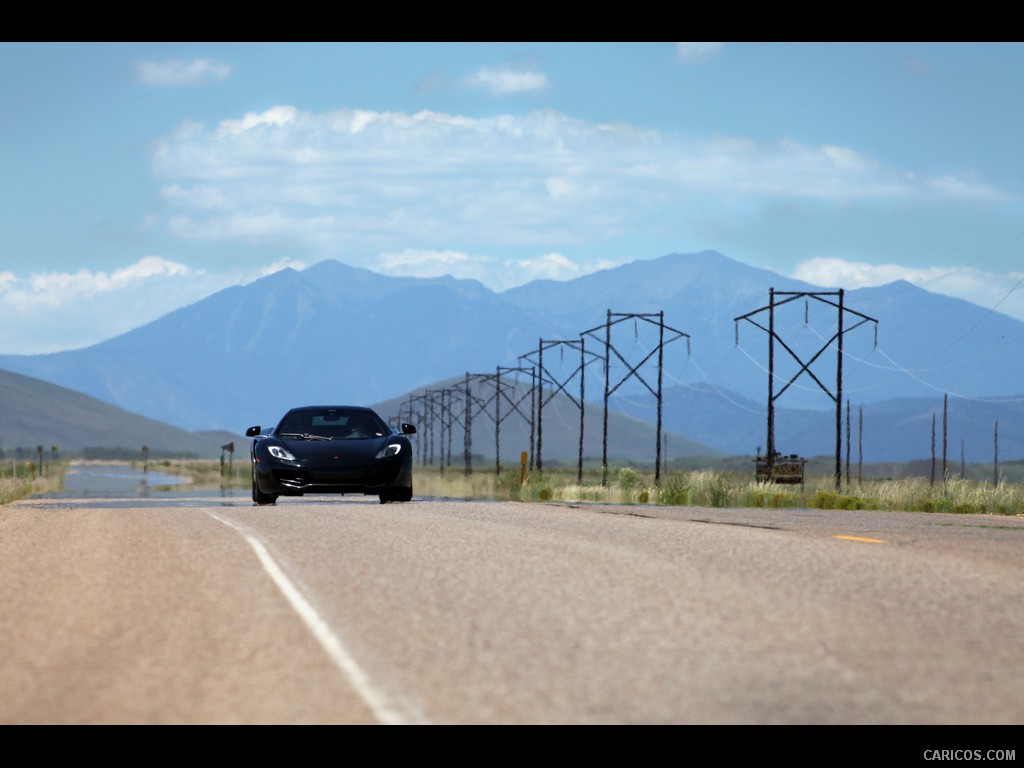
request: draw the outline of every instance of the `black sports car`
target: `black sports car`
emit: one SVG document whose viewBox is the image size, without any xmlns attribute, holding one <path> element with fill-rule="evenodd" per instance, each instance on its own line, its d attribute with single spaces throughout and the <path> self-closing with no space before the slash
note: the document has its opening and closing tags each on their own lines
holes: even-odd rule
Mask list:
<svg viewBox="0 0 1024 768">
<path fill-rule="evenodd" d="M 306 406 L 289 410 L 276 427 L 263 432 L 259 425 L 246 429 L 246 435 L 254 438 L 251 444 L 252 498 L 257 505 L 274 504 L 279 496 L 300 496 L 306 494 L 328 493 L 378 495 L 381 503 L 392 501 L 410 501 L 413 493 L 413 465 L 411 443 L 407 436 L 416 432 L 414 425 L 402 423 L 399 430 L 392 429 L 373 409 L 361 406 Z"/>
</svg>

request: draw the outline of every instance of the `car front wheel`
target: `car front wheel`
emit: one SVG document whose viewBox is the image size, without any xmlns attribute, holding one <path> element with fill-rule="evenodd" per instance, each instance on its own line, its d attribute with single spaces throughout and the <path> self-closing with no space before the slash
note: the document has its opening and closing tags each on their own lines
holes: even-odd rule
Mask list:
<svg viewBox="0 0 1024 768">
<path fill-rule="evenodd" d="M 277 496 L 273 494 L 268 494 L 261 491 L 258 485 L 255 468 L 252 471 L 252 498 L 253 502 L 259 505 L 273 504 L 276 503 Z"/>
<path fill-rule="evenodd" d="M 393 501 L 398 502 L 409 502 L 412 498 L 412 487 L 389 490 L 385 493 L 381 493 L 379 497 L 381 504 Z"/>
</svg>

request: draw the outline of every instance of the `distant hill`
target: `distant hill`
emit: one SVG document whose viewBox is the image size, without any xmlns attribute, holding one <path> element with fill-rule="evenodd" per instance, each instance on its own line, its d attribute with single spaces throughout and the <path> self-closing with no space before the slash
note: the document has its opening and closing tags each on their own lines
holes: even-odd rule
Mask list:
<svg viewBox="0 0 1024 768">
<path fill-rule="evenodd" d="M 944 420 L 947 458 L 951 461 L 986 462 L 1024 457 L 1024 395 L 996 400 L 979 400 L 950 397 L 945 405 L 942 393 L 926 397 L 897 399 L 865 403 L 845 399 L 841 412 L 839 438 L 842 457 L 849 453 L 854 462 L 861 452 L 868 462 L 905 462 L 942 455 Z M 752 455 L 767 448 L 767 413 L 765 401 L 755 402 L 735 393 L 712 390 L 707 387 L 669 387 L 664 396 L 665 428 L 732 455 Z M 775 418 L 775 441 L 777 451 L 805 456 L 836 456 L 836 411 L 776 407 Z M 642 420 L 654 419 L 655 401 L 651 398 L 644 400 L 616 400 L 614 404 L 626 414 Z M 931 442 L 934 419 L 934 450 Z"/>
<path fill-rule="evenodd" d="M 148 446 L 151 456 L 167 455 L 218 458 L 223 445 L 234 443 L 237 456 L 245 458 L 248 439 L 243 434 L 220 431 L 190 432 L 131 413 L 69 389 L 7 371 L 0 371 L 0 449 L 8 456 L 20 454 L 27 460 L 33 458 L 37 446 L 42 446 L 48 458 L 53 447 L 62 454 L 103 453 L 113 450 L 141 455 L 142 446 Z M 536 462 L 537 434 L 531 439 L 528 420 L 507 405 L 498 434 L 502 445 L 496 446 L 494 420 L 490 412 L 477 413 L 470 449 L 480 469 L 493 469 L 497 448 L 501 447 L 503 467 L 518 466 L 520 452 L 531 451 Z M 575 466 L 579 456 L 579 409 L 564 396 L 557 396 L 545 406 L 546 430 L 543 434 L 543 450 L 549 466 Z M 609 414 L 610 458 L 618 462 L 653 463 L 656 449 L 655 429 L 650 423 L 618 413 Z M 421 432 L 414 438 L 418 461 L 440 462 L 443 450 L 459 468 L 464 466 L 465 430 L 455 424 L 450 438 L 439 428 L 425 424 L 420 413 L 403 415 L 418 424 Z M 585 423 L 584 461 L 595 462 L 602 456 L 603 415 L 599 405 L 590 404 Z M 718 456 L 718 450 L 666 431 L 663 440 L 672 446 L 672 457 Z M 460 383 L 449 380 L 427 390 L 375 404 L 376 411 L 395 424 L 410 400 L 427 392 Z"/>
<path fill-rule="evenodd" d="M 525 385 L 508 399 L 523 406 L 517 411 L 506 399 L 495 415 L 493 381 L 479 384 L 481 400 L 487 402 L 486 409 L 474 404 L 469 449 L 476 461 L 484 460 L 488 469 L 495 468 L 495 458 L 500 454 L 502 468 L 518 466 L 522 451 L 530 453 L 531 467 L 539 455 L 543 466 L 577 466 L 580 458 L 580 408 L 564 394 L 555 394 L 546 402 L 540 423 L 535 423 L 531 434 L 529 417 L 530 405 Z M 430 407 L 421 398 L 442 390 L 465 386 L 463 378 L 438 382 L 432 387 L 378 403 L 373 406 L 390 424 L 411 420 L 420 429 L 414 440 L 417 460 L 439 462 L 442 456 L 451 457 L 452 466 L 465 467 L 466 431 L 462 421 L 465 411 L 462 398 L 442 411 L 440 400 Z M 608 418 L 608 462 L 654 465 L 658 446 L 655 423 L 610 410 Z M 584 405 L 583 459 L 585 464 L 599 464 L 604 454 L 604 415 L 602 404 L 590 402 Z M 673 457 L 719 457 L 723 452 L 662 427 L 663 466 Z M 514 384 L 509 380 L 503 385 L 511 390 Z M 434 418 L 427 418 L 433 408 Z M 496 416 L 501 421 L 496 430 Z"/>
<path fill-rule="evenodd" d="M 0 445 L 6 458 L 21 453 L 30 459 L 38 446 L 42 446 L 48 458 L 53 447 L 63 454 L 79 454 L 89 448 L 119 448 L 140 453 L 146 445 L 152 456 L 171 455 L 218 458 L 223 445 L 236 441 L 236 453 L 247 445 L 245 437 L 221 431 L 192 432 L 131 413 L 78 392 L 15 373 L 0 370 Z"/>
<path fill-rule="evenodd" d="M 834 436 L 838 327 L 842 319 L 843 401 L 878 423 L 865 445 L 868 460 L 924 458 L 930 447 L 916 426 L 900 430 L 892 426 L 921 415 L 916 403 L 940 401 L 944 392 L 957 399 L 961 415 L 970 409 L 977 424 L 967 451 L 984 453 L 982 435 L 998 418 L 1009 458 L 1024 458 L 1011 438 L 1020 428 L 1020 412 L 1014 402 L 1022 388 L 1024 364 L 1017 350 L 1024 336 L 1024 323 L 961 300 L 921 290 L 905 282 L 843 292 L 840 314 L 838 287 L 813 286 L 706 251 L 637 261 L 568 281 L 538 281 L 498 294 L 470 280 L 388 277 L 328 260 L 301 271 L 284 270 L 245 286 L 229 288 L 122 335 L 88 348 L 45 355 L 0 356 L 0 368 L 54 383 L 146 417 L 188 430 L 220 429 L 238 435 L 250 424 L 274 422 L 291 405 L 323 402 L 383 403 L 461 375 L 527 365 L 571 369 L 578 354 L 569 342 L 585 343 L 588 402 L 602 403 L 604 367 L 592 356 L 609 354 L 610 409 L 649 422 L 656 383 L 655 354 L 663 330 L 664 424 L 672 433 L 720 451 L 751 453 L 764 442 L 769 342 L 775 333 L 773 361 L 778 412 L 803 412 L 778 421 L 777 447 L 809 455 Z M 887 401 L 919 411 L 891 413 Z M 692 394 L 675 403 L 672 387 Z"/>
</svg>

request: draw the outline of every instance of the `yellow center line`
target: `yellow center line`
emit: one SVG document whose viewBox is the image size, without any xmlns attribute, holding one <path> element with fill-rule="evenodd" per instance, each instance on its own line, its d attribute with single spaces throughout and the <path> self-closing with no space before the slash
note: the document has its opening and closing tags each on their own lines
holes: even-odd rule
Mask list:
<svg viewBox="0 0 1024 768">
<path fill-rule="evenodd" d="M 841 535 L 835 535 L 833 538 L 845 540 L 855 541 L 867 543 L 887 543 L 883 540 L 869 538 L 853 536 Z"/>
</svg>

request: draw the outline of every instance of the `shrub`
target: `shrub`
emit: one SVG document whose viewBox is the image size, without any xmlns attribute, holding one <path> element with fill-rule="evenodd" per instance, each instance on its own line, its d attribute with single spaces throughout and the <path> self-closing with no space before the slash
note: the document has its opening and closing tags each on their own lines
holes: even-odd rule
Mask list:
<svg viewBox="0 0 1024 768">
<path fill-rule="evenodd" d="M 864 509 L 870 506 L 862 499 L 855 496 L 844 495 L 839 493 L 827 491 L 817 491 L 811 501 L 811 506 L 821 509 L 830 509 L 853 510 Z"/>
<path fill-rule="evenodd" d="M 708 489 L 711 503 L 713 507 L 723 507 L 727 505 L 729 494 L 729 486 L 724 476 L 720 475 L 716 475 L 710 484 Z"/>
<path fill-rule="evenodd" d="M 811 504 L 812 507 L 825 510 L 837 508 L 838 494 L 827 491 L 817 491 L 812 499 Z"/>
<path fill-rule="evenodd" d="M 630 467 L 622 467 L 618 473 L 618 484 L 623 491 L 631 491 L 639 483 L 640 477 L 638 472 L 634 469 Z"/>
<path fill-rule="evenodd" d="M 954 503 L 949 511 L 954 514 L 971 514 L 984 513 L 984 509 L 979 509 L 971 503 Z"/>
<path fill-rule="evenodd" d="M 640 475 L 636 470 L 630 467 L 622 467 L 618 473 L 618 484 L 622 494 L 622 499 L 623 503 L 630 503 L 633 499 L 633 494 L 640 480 Z"/>
<path fill-rule="evenodd" d="M 677 474 L 666 478 L 657 489 L 657 504 L 662 505 L 676 505 L 681 506 L 689 503 L 691 490 L 687 477 L 683 474 Z"/>
<path fill-rule="evenodd" d="M 856 484 L 858 495 L 850 495 L 849 481 L 845 494 L 836 490 L 831 475 L 809 476 L 805 486 L 754 483 L 751 473 L 705 469 L 668 473 L 656 486 L 649 472 L 632 466 L 617 470 L 610 476 L 618 482 L 605 483 L 609 475 L 608 467 L 591 467 L 581 479 L 576 472 L 559 469 L 529 472 L 521 488 L 519 470 L 503 471 L 497 479 L 493 471 L 479 470 L 468 475 L 458 467 L 449 467 L 443 471 L 431 466 L 416 466 L 416 484 L 418 495 L 460 498 L 488 498 L 554 501 L 589 501 L 601 503 L 654 503 L 668 506 L 697 505 L 721 507 L 789 508 L 804 506 L 821 509 L 859 509 L 898 510 L 963 514 L 1024 515 L 1024 496 L 1021 485 L 1002 481 L 996 484 L 952 477 L 938 484 L 925 477 L 867 479 Z M 217 460 L 175 460 L 168 466 L 166 461 L 152 462 L 168 472 L 187 476 L 194 487 L 248 488 L 248 462 L 238 461 L 228 477 Z M 41 490 L 29 488 L 27 482 L 0 489 L 0 504 Z M 34 476 L 28 464 L 18 466 L 18 477 L 30 482 Z M 4 480 L 15 480 L 1 470 Z"/>
<path fill-rule="evenodd" d="M 513 471 L 506 471 L 496 478 L 495 485 L 495 492 L 498 498 L 518 499 L 521 493 L 520 474 L 518 469 Z"/>
</svg>

